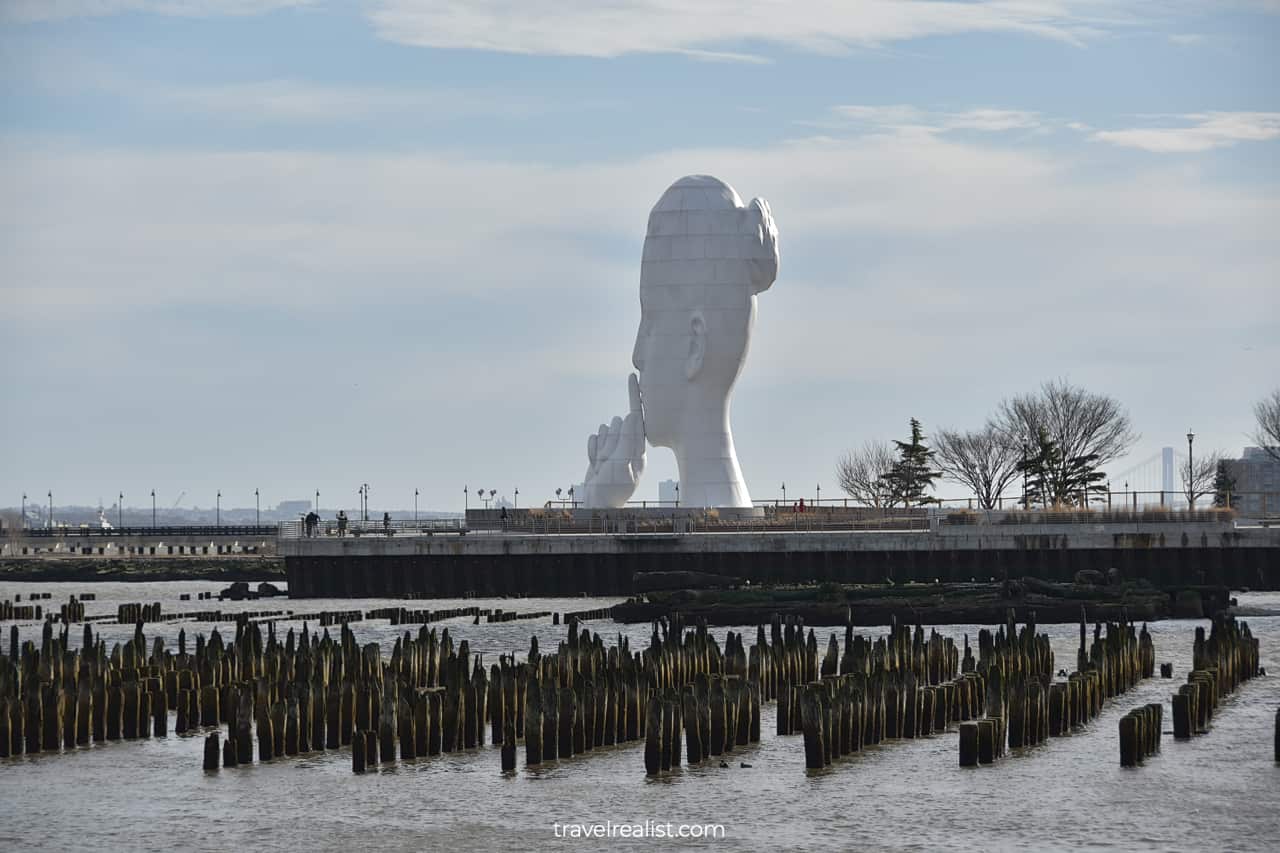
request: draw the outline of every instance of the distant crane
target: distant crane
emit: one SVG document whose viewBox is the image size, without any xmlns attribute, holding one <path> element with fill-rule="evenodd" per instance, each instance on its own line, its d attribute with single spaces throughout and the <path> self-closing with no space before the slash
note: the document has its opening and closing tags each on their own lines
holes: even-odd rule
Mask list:
<svg viewBox="0 0 1280 853">
<path fill-rule="evenodd" d="M 179 495 L 171 507 L 171 511 L 177 509 L 181 501 L 186 493 L 184 489 Z"/>
</svg>

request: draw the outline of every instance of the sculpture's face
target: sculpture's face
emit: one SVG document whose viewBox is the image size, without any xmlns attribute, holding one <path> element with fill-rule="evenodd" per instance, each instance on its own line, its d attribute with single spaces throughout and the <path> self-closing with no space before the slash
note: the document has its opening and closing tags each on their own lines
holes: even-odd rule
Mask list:
<svg viewBox="0 0 1280 853">
<path fill-rule="evenodd" d="M 725 430 L 725 406 L 746 356 L 756 308 L 756 293 L 770 286 L 777 272 L 776 233 L 766 205 L 758 201 L 745 208 L 733 189 L 715 179 L 697 176 L 681 179 L 666 192 L 651 213 L 644 248 L 640 288 L 641 320 L 633 353 L 643 399 L 645 435 L 653 446 L 676 446 L 682 430 Z"/>
</svg>

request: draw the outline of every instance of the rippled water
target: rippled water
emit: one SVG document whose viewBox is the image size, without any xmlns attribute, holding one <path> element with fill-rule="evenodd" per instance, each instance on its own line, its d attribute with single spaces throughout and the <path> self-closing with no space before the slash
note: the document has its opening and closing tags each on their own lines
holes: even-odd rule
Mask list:
<svg viewBox="0 0 1280 853">
<path fill-rule="evenodd" d="M 502 777 L 496 747 L 381 766 L 361 778 L 350 773 L 350 752 L 330 752 L 204 774 L 201 736 L 110 743 L 72 751 L 0 760 L 0 849 L 122 850 L 350 849 L 407 850 L 584 849 L 673 846 L 669 840 L 577 840 L 556 838 L 553 822 L 722 823 L 725 839 L 679 842 L 688 848 L 736 850 L 990 850 L 995 849 L 1274 850 L 1280 847 L 1280 768 L 1273 760 L 1274 720 L 1280 697 L 1280 616 L 1247 619 L 1261 641 L 1263 664 L 1274 675 L 1252 681 L 1223 703 L 1208 734 L 1183 743 L 1166 736 L 1162 751 L 1136 770 L 1118 767 L 1117 720 L 1127 709 L 1161 700 L 1170 726 L 1169 694 L 1186 678 L 1196 620 L 1151 624 L 1157 660 L 1174 662 L 1175 680 L 1150 679 L 1111 703 L 1084 731 L 1021 751 L 988 768 L 959 768 L 956 731 L 923 739 L 883 743 L 818 772 L 805 771 L 801 736 L 774 736 L 774 705 L 762 708 L 762 743 L 736 750 L 727 769 L 711 763 L 646 780 L 641 743 L 599 750 L 533 771 Z M 178 602 L 178 594 L 218 589 L 217 583 L 0 584 L 0 599 L 47 589 L 54 607 L 72 593 L 93 591 L 100 600 L 86 603 L 87 614 L 112 613 L 120 601 L 160 601 L 165 610 L 296 610 L 295 628 L 307 612 L 403 605 L 403 601 Z M 544 650 L 564 637 L 565 628 L 545 620 L 473 626 L 468 619 L 447 620 L 451 633 L 485 654 L 525 650 L 534 632 Z M 493 606 L 513 610 L 569 611 L 608 606 L 614 599 L 415 601 L 413 607 Z M 1076 625 L 1047 625 L 1059 666 L 1071 669 L 1077 637 Z M 352 625 L 359 640 L 391 643 L 400 629 L 376 620 Z M 608 637 L 622 630 L 643 648 L 649 628 L 592 621 L 587 625 Z M 1239 595 L 1241 605 L 1280 608 L 1280 594 Z M 128 637 L 131 627 L 100 625 L 108 641 Z M 178 624 L 147 625 L 175 643 Z M 945 634 L 976 636 L 976 626 L 944 626 Z M 185 624 L 189 638 L 214 626 Z"/>
</svg>

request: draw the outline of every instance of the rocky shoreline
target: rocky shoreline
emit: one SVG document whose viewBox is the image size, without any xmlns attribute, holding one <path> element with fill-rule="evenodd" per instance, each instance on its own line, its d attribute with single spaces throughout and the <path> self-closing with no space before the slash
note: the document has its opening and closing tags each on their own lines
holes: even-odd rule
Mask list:
<svg viewBox="0 0 1280 853">
<path fill-rule="evenodd" d="M 83 582 L 128 581 L 182 581 L 193 580 L 223 582 L 248 581 L 277 581 L 285 579 L 284 558 L 275 556 L 243 555 L 213 557 L 138 557 L 116 558 L 93 556 L 62 556 L 43 558 L 21 558 L 0 560 L 0 581 L 43 582 L 66 581 Z"/>
<path fill-rule="evenodd" d="M 1082 608 L 1088 621 L 1119 620 L 1122 614 L 1135 621 L 1154 621 L 1171 618 L 1201 618 L 1233 606 L 1226 587 L 1195 587 L 1170 590 L 1156 588 L 1143 581 L 1099 585 L 1055 583 L 1026 578 L 1019 581 L 996 583 L 877 585 L 843 585 L 831 583 L 810 586 L 759 588 L 740 586 L 731 589 L 689 588 L 652 591 L 613 608 L 613 618 L 620 622 L 646 622 L 678 613 L 689 622 L 702 621 L 713 626 L 769 623 L 774 615 L 801 617 L 808 626 L 871 626 L 889 624 L 893 617 L 906 624 L 1004 624 L 1010 609 L 1023 621 L 1033 612 L 1036 623 L 1076 623 L 1082 618 Z"/>
</svg>

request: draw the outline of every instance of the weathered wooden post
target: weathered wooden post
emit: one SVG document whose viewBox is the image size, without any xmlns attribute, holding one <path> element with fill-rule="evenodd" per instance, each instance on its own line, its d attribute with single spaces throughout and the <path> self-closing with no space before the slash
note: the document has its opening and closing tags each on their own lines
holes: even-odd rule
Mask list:
<svg viewBox="0 0 1280 853">
<path fill-rule="evenodd" d="M 710 756 L 719 756 L 724 752 L 726 736 L 726 700 L 723 682 L 719 677 L 713 677 L 710 682 L 708 702 L 710 714 L 710 739 L 707 751 Z"/>
<path fill-rule="evenodd" d="M 978 729 L 978 763 L 983 764 L 990 764 L 994 762 L 997 752 L 996 742 L 998 729 L 997 720 L 990 717 L 985 717 L 977 721 Z"/>
<path fill-rule="evenodd" d="M 1120 764 L 1123 767 L 1133 767 L 1142 763 L 1142 721 L 1139 715 L 1133 711 L 1120 718 L 1119 727 Z"/>
<path fill-rule="evenodd" d="M 517 753 L 514 714 L 502 725 L 501 738 L 501 767 L 503 773 L 510 773 L 515 771 Z"/>
<path fill-rule="evenodd" d="M 524 712 L 526 759 L 526 766 L 537 766 L 541 764 L 543 756 L 543 744 L 542 693 L 537 676 L 531 674 L 528 683 L 528 688 L 525 695 Z"/>
<path fill-rule="evenodd" d="M 574 730 L 577 719 L 576 697 L 572 688 L 563 687 L 558 690 L 558 706 L 557 735 L 558 757 L 564 759 L 571 758 L 574 754 Z"/>
<path fill-rule="evenodd" d="M 826 766 L 826 752 L 823 740 L 822 711 L 816 688 L 811 685 L 804 688 L 801 698 L 801 718 L 807 769 L 821 769 Z"/>
<path fill-rule="evenodd" d="M 443 742 L 443 701 L 442 690 L 434 689 L 427 694 L 427 710 L 428 718 L 427 729 L 428 733 L 427 752 L 429 756 L 441 755 Z M 537 743 L 541 744 L 540 738 Z"/>
<path fill-rule="evenodd" d="M 206 771 L 215 771 L 219 769 L 221 756 L 221 752 L 218 731 L 214 731 L 208 735 L 205 742 L 203 768 Z"/>
<path fill-rule="evenodd" d="M 657 776 L 661 769 L 662 735 L 662 709 L 661 704 L 655 692 L 649 696 L 646 706 L 645 725 L 645 740 L 644 759 L 647 776 Z"/>
<path fill-rule="evenodd" d="M 1192 692 L 1188 685 L 1184 685 L 1178 692 L 1172 695 L 1172 710 L 1175 740 L 1189 740 L 1194 731 L 1192 703 L 1193 699 Z"/>
<path fill-rule="evenodd" d="M 357 731 L 352 740 L 352 767 L 354 773 L 361 774 L 366 771 L 366 740 L 363 732 Z"/>
<path fill-rule="evenodd" d="M 959 728 L 959 765 L 963 767 L 978 766 L 978 753 L 979 725 L 975 722 L 962 722 Z"/>
</svg>

